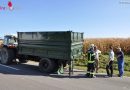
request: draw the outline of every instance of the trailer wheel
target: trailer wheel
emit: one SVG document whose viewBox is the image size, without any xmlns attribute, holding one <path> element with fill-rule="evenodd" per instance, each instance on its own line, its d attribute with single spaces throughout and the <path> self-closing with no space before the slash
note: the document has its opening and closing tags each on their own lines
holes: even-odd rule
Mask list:
<svg viewBox="0 0 130 90">
<path fill-rule="evenodd" d="M 5 65 L 11 64 L 15 56 L 13 50 L 11 49 L 6 48 L 2 48 L 1 53 L 1 63 L 3 64 L 7 64 Z"/>
<path fill-rule="evenodd" d="M 45 73 L 49 73 L 53 72 L 55 66 L 55 62 L 54 61 L 47 58 L 42 58 L 39 63 L 39 68 L 41 72 Z"/>
</svg>

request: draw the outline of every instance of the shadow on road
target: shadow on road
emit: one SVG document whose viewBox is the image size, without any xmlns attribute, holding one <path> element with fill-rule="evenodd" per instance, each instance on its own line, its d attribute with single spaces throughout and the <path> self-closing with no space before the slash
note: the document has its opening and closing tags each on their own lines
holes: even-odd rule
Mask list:
<svg viewBox="0 0 130 90">
<path fill-rule="evenodd" d="M 8 66 L 7 67 L 0 66 L 0 73 L 4 74 L 17 75 L 33 76 L 45 76 L 55 78 L 77 78 L 75 79 L 82 78 L 87 78 L 85 75 L 85 71 L 74 71 L 74 74 L 73 75 L 69 77 L 68 71 L 65 71 L 65 73 L 60 75 L 59 75 L 55 73 L 51 74 L 43 73 L 40 72 L 38 66 L 34 65 L 24 64 L 18 64 L 14 63 L 14 64 L 9 66 L 9 67 L 13 67 L 12 68 L 8 68 Z M 103 74 L 96 74 L 96 78 L 107 78 L 105 76 L 107 75 Z M 15 69 L 16 68 L 18 69 Z"/>
<path fill-rule="evenodd" d="M 92 79 L 85 76 L 87 75 L 83 74 L 78 74 L 74 73 L 73 75 L 69 77 L 69 75 L 53 75 L 55 74 L 51 75 L 53 74 L 49 75 L 50 77 L 59 78 L 73 78 L 77 79 L 81 78 L 85 78 Z M 105 78 L 109 78 L 105 76 L 107 75 L 103 74 L 96 74 L 96 76 L 95 74 L 96 78 Z"/>
</svg>

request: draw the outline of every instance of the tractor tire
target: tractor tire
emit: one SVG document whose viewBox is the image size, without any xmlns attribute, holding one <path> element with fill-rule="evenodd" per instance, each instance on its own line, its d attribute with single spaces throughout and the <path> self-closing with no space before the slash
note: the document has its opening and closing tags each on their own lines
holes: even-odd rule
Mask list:
<svg viewBox="0 0 130 90">
<path fill-rule="evenodd" d="M 52 73 L 54 69 L 55 65 L 55 62 L 54 61 L 47 58 L 42 58 L 39 63 L 39 68 L 41 72 L 46 73 Z"/>
<path fill-rule="evenodd" d="M 1 53 L 1 60 L 0 60 L 2 64 L 6 64 L 7 65 L 11 64 L 14 58 L 15 58 L 15 54 L 13 50 L 11 49 L 6 48 L 2 48 Z"/>
</svg>

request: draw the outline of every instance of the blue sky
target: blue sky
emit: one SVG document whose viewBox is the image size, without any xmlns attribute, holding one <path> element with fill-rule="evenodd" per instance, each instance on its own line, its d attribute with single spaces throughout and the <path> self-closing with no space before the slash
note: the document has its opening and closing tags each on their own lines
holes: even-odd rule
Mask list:
<svg viewBox="0 0 130 90">
<path fill-rule="evenodd" d="M 121 4 L 118 2 L 122 1 L 126 1 L 130 2 L 130 0 L 12 0 L 14 6 L 14 10 L 13 11 L 5 10 L 0 10 L 0 37 L 3 37 L 4 34 L 13 34 L 17 32 L 18 31 L 62 31 L 71 30 L 77 32 L 84 32 L 85 39 L 86 38 L 93 38 L 114 37 L 126 37 L 124 38 L 130 37 L 130 4 Z M 0 0 L 0 6 L 6 6 L 7 8 L 7 4 L 8 0 Z"/>
</svg>

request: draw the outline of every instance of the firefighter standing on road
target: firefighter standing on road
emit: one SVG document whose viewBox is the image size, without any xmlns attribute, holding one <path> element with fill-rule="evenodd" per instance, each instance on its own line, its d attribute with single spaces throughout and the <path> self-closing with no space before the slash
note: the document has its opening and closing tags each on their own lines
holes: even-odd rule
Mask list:
<svg viewBox="0 0 130 90">
<path fill-rule="evenodd" d="M 87 52 L 88 54 L 88 60 L 87 71 L 86 76 L 90 78 L 96 77 L 94 76 L 95 66 L 95 61 L 94 48 L 94 44 L 91 44 L 91 45 Z"/>
</svg>

